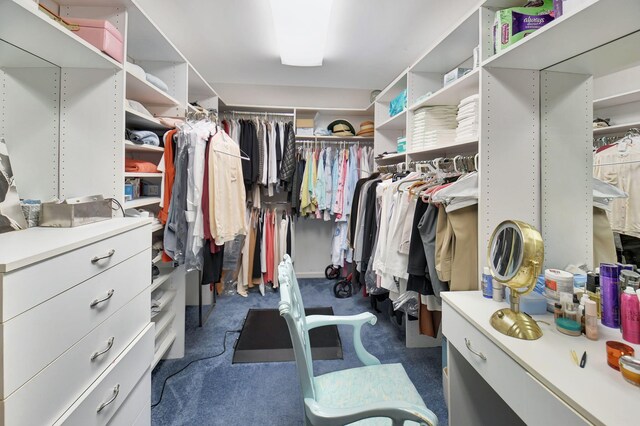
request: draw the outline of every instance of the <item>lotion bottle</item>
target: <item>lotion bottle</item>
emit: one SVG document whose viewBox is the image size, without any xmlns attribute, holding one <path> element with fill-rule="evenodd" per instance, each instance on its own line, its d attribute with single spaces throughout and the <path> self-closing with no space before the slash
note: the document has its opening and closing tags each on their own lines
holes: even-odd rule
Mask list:
<svg viewBox="0 0 640 426">
<path fill-rule="evenodd" d="M 591 340 L 598 340 L 598 327 L 597 306 L 595 301 L 591 300 L 587 300 L 585 303 L 585 333 L 587 338 Z"/>
</svg>

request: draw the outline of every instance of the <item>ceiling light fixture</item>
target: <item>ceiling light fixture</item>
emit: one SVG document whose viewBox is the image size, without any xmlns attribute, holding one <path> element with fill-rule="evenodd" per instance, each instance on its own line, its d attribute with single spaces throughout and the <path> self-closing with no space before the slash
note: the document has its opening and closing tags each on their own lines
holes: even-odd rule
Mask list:
<svg viewBox="0 0 640 426">
<path fill-rule="evenodd" d="M 323 61 L 332 4 L 334 0 L 270 0 L 273 19 L 282 64 L 293 66 L 321 66 Z"/>
</svg>

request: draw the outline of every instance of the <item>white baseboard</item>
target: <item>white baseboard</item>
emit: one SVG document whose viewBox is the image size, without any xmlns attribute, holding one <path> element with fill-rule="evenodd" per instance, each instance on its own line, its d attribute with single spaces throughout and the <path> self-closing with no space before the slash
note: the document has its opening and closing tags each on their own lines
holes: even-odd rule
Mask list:
<svg viewBox="0 0 640 426">
<path fill-rule="evenodd" d="M 296 274 L 297 278 L 325 278 L 325 274 L 323 270 L 318 272 L 296 272 Z"/>
</svg>

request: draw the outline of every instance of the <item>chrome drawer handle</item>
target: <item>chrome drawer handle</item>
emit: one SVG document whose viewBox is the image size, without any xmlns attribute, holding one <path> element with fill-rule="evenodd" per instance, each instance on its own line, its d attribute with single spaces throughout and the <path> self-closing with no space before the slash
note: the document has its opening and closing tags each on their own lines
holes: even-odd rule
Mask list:
<svg viewBox="0 0 640 426">
<path fill-rule="evenodd" d="M 91 263 L 94 264 L 102 260 L 112 257 L 115 253 L 115 249 L 111 249 L 106 255 L 100 256 L 95 256 L 91 259 Z"/>
<path fill-rule="evenodd" d="M 482 359 L 484 361 L 488 360 L 487 359 L 486 356 L 482 353 L 474 350 L 473 348 L 472 350 L 470 339 L 469 341 L 466 337 L 465 339 L 465 342 L 467 349 L 475 355 Z"/>
<path fill-rule="evenodd" d="M 90 307 L 93 308 L 97 306 L 97 305 L 106 301 L 110 299 L 113 295 L 115 291 L 116 290 L 112 289 L 106 294 L 108 295 L 104 298 L 100 299 L 95 299 L 95 300 L 91 302 Z"/>
<path fill-rule="evenodd" d="M 100 356 L 108 352 L 112 347 L 114 343 L 114 337 L 110 337 L 108 341 L 107 346 L 104 350 L 95 352 L 91 357 L 91 361 L 93 361 Z"/>
<path fill-rule="evenodd" d="M 102 403 L 97 409 L 97 413 L 99 413 L 105 408 L 109 405 L 114 402 L 118 395 L 119 394 L 120 386 L 118 383 L 113 389 L 113 394 L 111 398 L 107 401 Z"/>
</svg>

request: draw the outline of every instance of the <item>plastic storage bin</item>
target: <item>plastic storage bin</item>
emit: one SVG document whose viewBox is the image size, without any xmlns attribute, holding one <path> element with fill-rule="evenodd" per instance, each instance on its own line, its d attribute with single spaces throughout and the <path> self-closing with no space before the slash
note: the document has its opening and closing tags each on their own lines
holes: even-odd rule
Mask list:
<svg viewBox="0 0 640 426">
<path fill-rule="evenodd" d="M 117 61 L 123 63 L 124 49 L 123 36 L 112 23 L 105 20 L 91 19 L 69 18 L 69 22 L 80 26 L 80 29 L 76 32 L 80 37 Z"/>
</svg>

